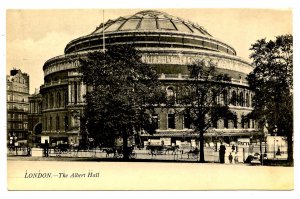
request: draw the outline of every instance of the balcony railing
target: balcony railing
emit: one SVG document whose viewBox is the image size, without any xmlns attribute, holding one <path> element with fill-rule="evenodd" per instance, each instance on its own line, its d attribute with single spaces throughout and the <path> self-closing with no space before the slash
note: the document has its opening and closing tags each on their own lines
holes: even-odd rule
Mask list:
<svg viewBox="0 0 300 199">
<path fill-rule="evenodd" d="M 18 108 L 14 107 L 15 108 L 9 107 L 7 109 L 8 111 L 19 112 L 27 112 L 30 110 L 22 108 Z"/>
<path fill-rule="evenodd" d="M 57 81 L 52 81 L 48 83 L 45 83 L 45 84 L 41 86 L 41 89 L 49 87 L 54 86 L 65 84 L 69 83 L 68 82 L 68 80 L 59 80 Z"/>
<path fill-rule="evenodd" d="M 183 79 L 187 80 L 189 79 L 189 75 L 182 75 L 181 73 L 175 74 L 166 74 L 162 73 L 159 78 L 160 80 L 177 79 Z M 246 81 L 241 80 L 237 79 L 231 78 L 231 83 L 236 84 L 247 86 L 248 86 L 248 82 Z"/>
</svg>

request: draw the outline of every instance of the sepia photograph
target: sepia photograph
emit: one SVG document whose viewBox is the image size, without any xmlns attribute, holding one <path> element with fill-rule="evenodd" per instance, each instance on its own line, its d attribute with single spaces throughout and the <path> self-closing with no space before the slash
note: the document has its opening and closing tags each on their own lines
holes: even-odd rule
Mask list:
<svg viewBox="0 0 300 199">
<path fill-rule="evenodd" d="M 6 9 L 6 115 L 6 132 L 7 186 L 8 191 L 27 190 L 235 190 L 285 190 L 290 191 L 294 189 L 294 122 L 293 43 L 293 8 L 155 8 L 111 9 L 99 7 L 92 9 Z"/>
</svg>

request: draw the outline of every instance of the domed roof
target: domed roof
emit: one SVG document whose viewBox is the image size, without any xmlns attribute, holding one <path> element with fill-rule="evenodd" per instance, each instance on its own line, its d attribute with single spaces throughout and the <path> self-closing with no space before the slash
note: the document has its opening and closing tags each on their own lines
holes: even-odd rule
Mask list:
<svg viewBox="0 0 300 199">
<path fill-rule="evenodd" d="M 176 17 L 163 12 L 149 10 L 142 11 L 130 16 L 120 17 L 114 20 L 109 20 L 105 23 L 100 24 L 92 33 L 78 38 L 71 41 L 65 46 L 65 54 L 90 50 L 100 49 L 104 46 L 116 45 L 131 44 L 140 50 L 149 50 L 150 47 L 153 50 L 161 49 L 179 51 L 177 50 L 186 51 L 192 50 L 194 49 L 212 52 L 217 52 L 229 55 L 236 55 L 236 52 L 234 48 L 209 34 L 204 28 L 193 22 Z"/>
<path fill-rule="evenodd" d="M 145 10 L 147 11 L 142 11 L 130 16 L 120 17 L 115 20 L 108 20 L 104 25 L 100 24 L 99 28 L 98 26 L 95 31 L 91 33 L 91 35 L 98 34 L 102 33 L 104 27 L 104 32 L 127 31 L 154 31 L 158 30 L 175 31 L 199 34 L 211 37 L 211 35 L 202 27 L 195 23 L 173 16 L 163 12 L 156 11 L 150 10 Z"/>
</svg>

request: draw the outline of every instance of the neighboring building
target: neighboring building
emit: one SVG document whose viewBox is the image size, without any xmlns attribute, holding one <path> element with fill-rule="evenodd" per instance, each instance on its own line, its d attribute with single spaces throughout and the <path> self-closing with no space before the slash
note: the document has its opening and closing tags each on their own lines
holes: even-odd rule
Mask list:
<svg viewBox="0 0 300 199">
<path fill-rule="evenodd" d="M 36 89 L 34 94 L 30 95 L 28 99 L 29 103 L 28 125 L 28 131 L 30 136 L 29 140 L 32 142 L 38 142 L 40 134 L 42 133 L 42 96 L 39 92 L 38 94 L 38 90 Z"/>
<path fill-rule="evenodd" d="M 7 75 L 6 80 L 7 78 L 7 135 L 7 139 L 16 141 L 27 140 L 28 132 L 28 115 L 29 105 L 28 101 L 29 91 L 29 76 L 25 73 L 20 70 L 14 69 L 10 71 L 10 75 Z"/>
<path fill-rule="evenodd" d="M 255 120 L 243 119 L 252 109 L 252 93 L 245 78 L 254 69 L 249 63 L 236 55 L 235 49 L 227 44 L 215 38 L 202 27 L 192 22 L 160 12 L 150 10 L 139 12 L 131 16 L 123 17 L 113 20 L 108 20 L 105 24 L 101 24 L 90 34 L 70 41 L 65 48 L 65 54 L 49 59 L 43 66 L 45 82 L 40 91 L 43 97 L 42 115 L 43 133 L 54 139 L 77 142 L 80 138 L 79 129 L 80 124 L 79 120 L 85 105 L 84 99 L 87 89 L 83 83 L 77 70 L 79 65 L 78 58 L 86 55 L 88 51 L 103 49 L 103 35 L 105 35 L 105 45 L 131 44 L 141 51 L 143 61 L 157 68 L 163 87 L 169 95 L 180 95 L 181 83 L 187 82 L 188 74 L 187 65 L 198 59 L 208 58 L 216 62 L 218 72 L 228 74 L 233 78 L 226 92 L 218 98 L 219 103 L 229 104 L 230 109 L 235 116 L 233 120 L 226 118 L 218 121 L 206 135 L 206 141 L 210 143 L 217 135 L 226 137 L 226 141 L 236 140 L 240 137 L 250 137 L 255 130 Z M 197 136 L 184 121 L 184 116 L 175 114 L 174 108 L 157 110 L 157 114 L 153 116 L 157 123 L 157 129 L 155 135 L 142 134 L 142 138 L 145 142 L 149 139 L 166 139 L 166 143 L 178 143 L 182 141 L 194 142 Z"/>
</svg>

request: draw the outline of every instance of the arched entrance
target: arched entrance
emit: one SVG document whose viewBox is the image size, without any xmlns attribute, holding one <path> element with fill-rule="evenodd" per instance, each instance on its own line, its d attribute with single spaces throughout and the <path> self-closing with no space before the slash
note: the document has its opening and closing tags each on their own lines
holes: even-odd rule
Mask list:
<svg viewBox="0 0 300 199">
<path fill-rule="evenodd" d="M 42 123 L 38 123 L 34 126 L 33 131 L 34 135 L 38 135 L 42 133 Z"/>
</svg>

